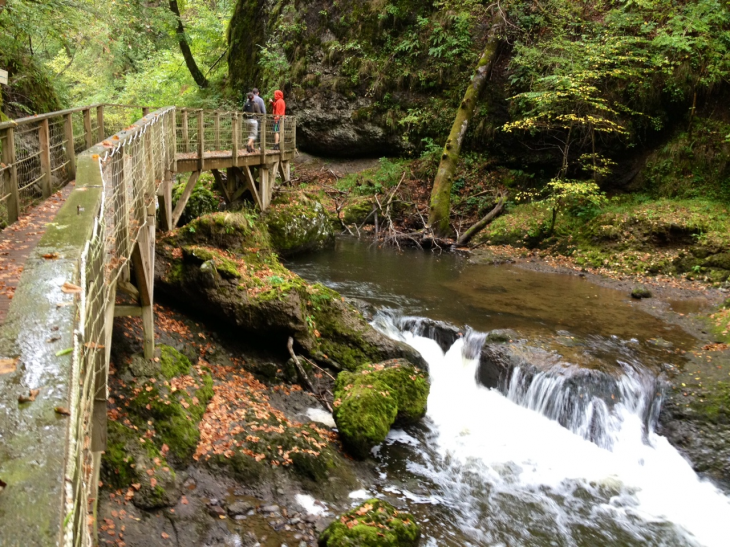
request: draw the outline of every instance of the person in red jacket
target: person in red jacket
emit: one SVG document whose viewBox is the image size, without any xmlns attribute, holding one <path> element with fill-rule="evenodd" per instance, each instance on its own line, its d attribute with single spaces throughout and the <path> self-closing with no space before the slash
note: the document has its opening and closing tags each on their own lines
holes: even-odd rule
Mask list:
<svg viewBox="0 0 730 547">
<path fill-rule="evenodd" d="M 274 128 L 273 126 L 275 143 L 273 149 L 275 150 L 279 150 L 280 133 L 280 123 L 281 117 L 285 116 L 286 105 L 283 96 L 283 92 L 277 89 L 274 93 L 274 100 L 271 100 L 272 106 L 272 112 L 274 116 Z"/>
</svg>

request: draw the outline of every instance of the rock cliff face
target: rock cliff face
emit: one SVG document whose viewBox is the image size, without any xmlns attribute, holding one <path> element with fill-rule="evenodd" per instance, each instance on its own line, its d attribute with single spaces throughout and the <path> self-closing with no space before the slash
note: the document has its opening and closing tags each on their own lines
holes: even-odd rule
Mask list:
<svg viewBox="0 0 730 547">
<path fill-rule="evenodd" d="M 482 44 L 484 32 L 480 6 L 450 10 L 446 6 L 412 0 L 392 0 L 388 2 L 368 0 L 238 0 L 228 31 L 230 85 L 240 93 L 255 86 L 260 88 L 266 96 L 278 88 L 284 90 L 288 113 L 298 116 L 298 144 L 301 149 L 317 154 L 356 156 L 398 154 L 421 145 L 421 139 L 445 134 L 462 93 Z"/>
</svg>

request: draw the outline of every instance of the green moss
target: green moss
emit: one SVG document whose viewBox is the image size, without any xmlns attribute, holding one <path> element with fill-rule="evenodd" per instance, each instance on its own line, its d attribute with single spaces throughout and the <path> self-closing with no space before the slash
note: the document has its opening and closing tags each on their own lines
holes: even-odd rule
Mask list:
<svg viewBox="0 0 730 547">
<path fill-rule="evenodd" d="M 429 388 L 428 380 L 423 371 L 417 369 L 402 359 L 395 359 L 375 365 L 366 364 L 353 373 L 345 371 L 338 375 L 335 388 L 334 416 L 343 444 L 356 457 L 365 458 L 373 447 L 384 441 L 393 423 L 410 424 L 416 422 L 425 415 Z"/>
<path fill-rule="evenodd" d="M 730 423 L 730 383 L 720 381 L 706 389 L 702 398 L 695 398 L 692 403 L 692 407 L 694 411 L 708 421 L 715 423 L 721 423 L 725 424 Z"/>
<path fill-rule="evenodd" d="M 210 262 L 214 265 L 217 272 L 223 277 L 229 279 L 236 279 L 242 277 L 238 270 L 238 266 L 231 260 L 227 258 L 219 251 L 210 247 L 196 246 L 186 246 L 182 249 L 184 259 L 198 264 L 202 264 L 206 262 Z"/>
<path fill-rule="evenodd" d="M 265 219 L 274 249 L 284 256 L 319 249 L 334 242 L 334 234 L 329 218 L 320 202 L 302 193 L 279 198 L 273 202 L 271 207 L 266 212 Z"/>
<path fill-rule="evenodd" d="M 319 539 L 319 544 L 324 547 L 414 547 L 418 544 L 420 537 L 420 528 L 411 514 L 398 512 L 392 505 L 384 501 L 376 499 L 370 499 L 354 509 L 340 516 L 324 530 Z"/>
<path fill-rule="evenodd" d="M 371 216 L 373 208 L 373 200 L 366 198 L 364 198 L 347 205 L 342 210 L 344 224 L 357 224 L 358 226 L 365 222 L 370 215 L 369 223 L 374 224 L 374 216 Z"/>
<path fill-rule="evenodd" d="M 185 375 L 189 374 L 192 366 L 190 362 L 186 357 L 170 346 L 164 345 L 159 345 L 158 347 L 160 351 L 160 366 L 162 374 L 167 378 L 170 379 L 176 376 Z"/>
<path fill-rule="evenodd" d="M 114 488 L 125 488 L 139 479 L 135 464 L 135 459 L 128 449 L 129 443 L 135 442 L 137 438 L 133 430 L 115 421 L 109 421 L 107 435 L 107 446 L 102 459 L 101 478 L 104 483 Z"/>
</svg>

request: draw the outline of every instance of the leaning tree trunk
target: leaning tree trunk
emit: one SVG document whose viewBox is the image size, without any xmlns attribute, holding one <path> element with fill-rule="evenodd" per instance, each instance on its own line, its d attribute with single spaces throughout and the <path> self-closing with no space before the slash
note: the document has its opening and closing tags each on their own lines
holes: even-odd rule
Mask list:
<svg viewBox="0 0 730 547">
<path fill-rule="evenodd" d="M 454 175 L 460 154 L 462 143 L 475 109 L 476 102 L 485 87 L 491 65 L 496 57 L 499 41 L 499 25 L 494 25 L 489 39 L 456 114 L 451 131 L 444 147 L 440 163 L 433 186 L 430 200 L 429 219 L 429 224 L 435 235 L 439 237 L 448 237 L 451 231 L 449 223 L 451 204 L 451 191 Z"/>
<path fill-rule="evenodd" d="M 209 83 L 205 76 L 198 67 L 190 48 L 183 24 L 177 1 L 178 0 L 172 0 L 168 3 L 170 9 L 176 17 L 177 21 L 176 33 L 181 51 L 188 69 L 197 85 L 202 88 L 208 87 Z"/>
<path fill-rule="evenodd" d="M 492 210 L 483 218 L 472 226 L 458 238 L 456 245 L 461 246 L 465 245 L 476 235 L 482 230 L 495 218 L 500 214 L 504 206 L 508 193 L 505 191 L 501 191 L 498 202 Z"/>
</svg>

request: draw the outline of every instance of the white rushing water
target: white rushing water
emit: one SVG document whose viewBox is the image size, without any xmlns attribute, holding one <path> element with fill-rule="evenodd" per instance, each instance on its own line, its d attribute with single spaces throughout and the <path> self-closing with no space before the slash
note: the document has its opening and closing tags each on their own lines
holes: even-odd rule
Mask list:
<svg viewBox="0 0 730 547">
<path fill-rule="evenodd" d="M 730 545 L 730 499 L 709 482 L 700 479 L 667 440 L 646 427 L 648 417 L 657 410 L 641 390 L 656 390 L 655 384 L 642 387 L 642 378 L 621 377 L 623 400 L 609 407 L 596 402 L 580 409 L 586 416 L 572 416 L 567 428 L 547 416 L 556 406 L 556 393 L 561 387 L 559 379 L 536 378 L 530 386 L 509 390 L 506 396 L 494 389 L 486 389 L 475 382 L 478 360 L 464 358 L 464 340 L 459 338 L 445 354 L 433 340 L 397 330 L 390 324 L 384 333 L 402 339 L 418 350 L 429 363 L 431 383 L 427 418 L 431 433 L 420 440 L 423 452 L 408 463 L 408 471 L 422 477 L 435 487 L 430 503 L 443 503 L 458 520 L 455 526 L 474 545 L 701 545 L 709 547 Z M 589 423 L 599 421 L 602 432 L 596 444 L 585 431 Z M 393 432 L 389 442 L 402 444 L 403 432 Z"/>
</svg>

